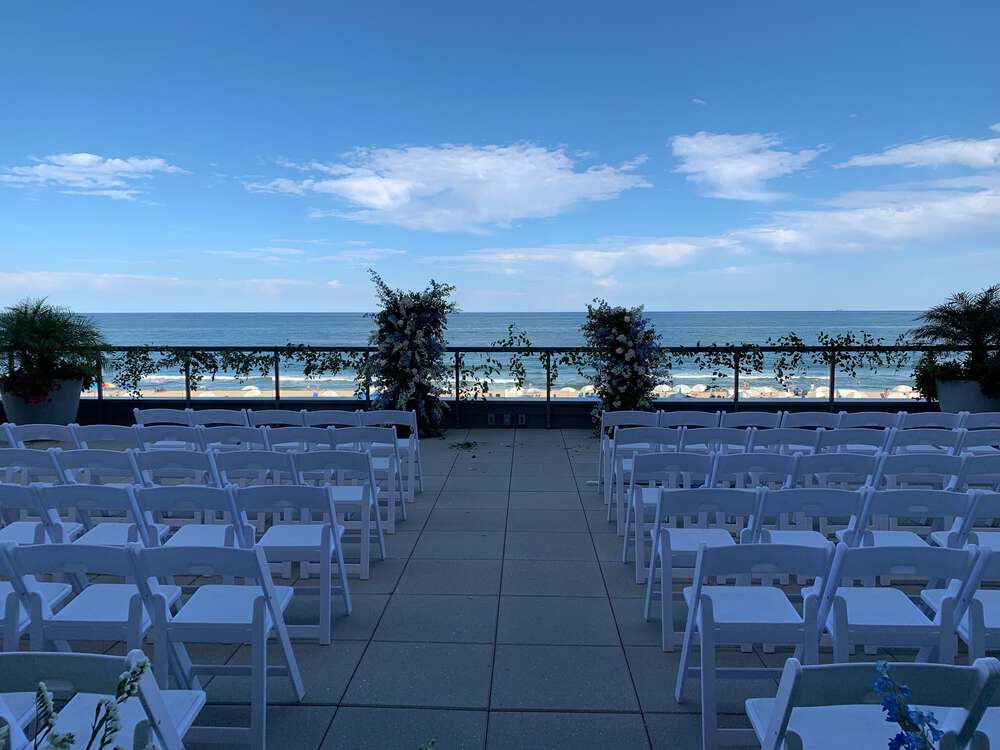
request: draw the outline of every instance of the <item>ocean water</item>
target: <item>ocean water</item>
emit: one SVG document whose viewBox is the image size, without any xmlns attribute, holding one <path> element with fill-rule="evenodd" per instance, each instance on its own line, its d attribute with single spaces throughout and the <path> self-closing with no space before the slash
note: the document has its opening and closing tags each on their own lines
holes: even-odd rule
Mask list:
<svg viewBox="0 0 1000 750">
<path fill-rule="evenodd" d="M 289 343 L 320 345 L 366 345 L 372 328 L 372 319 L 361 313 L 108 313 L 92 315 L 109 342 L 116 345 L 207 346 L 279 346 Z M 815 343 L 818 332 L 833 334 L 865 331 L 890 343 L 915 326 L 916 311 L 866 311 L 730 312 L 647 312 L 664 345 L 676 346 L 745 343 L 764 344 L 768 338 L 795 332 L 808 343 Z M 504 336 L 510 322 L 524 330 L 533 344 L 542 346 L 583 345 L 580 329 L 585 313 L 509 313 L 456 313 L 449 318 L 448 344 L 458 346 L 488 346 Z M 882 391 L 910 383 L 910 368 L 898 371 L 858 373 L 856 378 L 838 374 L 837 388 L 867 391 Z M 291 362 L 281 373 L 283 386 L 334 390 L 351 388 L 351 372 L 307 383 Z M 247 386 L 258 386 L 265 396 L 274 389 L 270 378 L 254 378 L 244 383 L 223 375 L 205 386 L 217 390 L 238 390 Z M 686 365 L 672 372 L 674 385 L 713 385 L 711 374 Z M 183 388 L 183 380 L 178 373 L 164 372 L 149 379 L 148 386 L 161 389 Z M 828 376 L 824 368 L 815 368 L 796 381 L 803 394 L 810 385 L 825 385 Z M 587 380 L 574 370 L 564 368 L 554 386 L 580 389 Z M 528 362 L 527 382 L 531 388 L 544 388 L 544 372 L 534 360 Z M 743 386 L 765 387 L 776 385 L 768 371 L 742 377 Z M 497 390 L 509 386 L 512 380 L 505 374 L 495 379 Z M 725 388 L 726 379 L 714 383 Z"/>
</svg>

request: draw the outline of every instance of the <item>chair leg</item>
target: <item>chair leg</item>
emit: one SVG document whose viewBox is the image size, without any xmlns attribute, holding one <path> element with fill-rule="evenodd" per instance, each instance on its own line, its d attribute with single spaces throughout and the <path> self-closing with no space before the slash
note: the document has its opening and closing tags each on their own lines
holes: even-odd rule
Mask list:
<svg viewBox="0 0 1000 750">
<path fill-rule="evenodd" d="M 286 627 L 283 622 L 275 624 L 275 631 L 278 638 L 288 674 L 298 701 L 300 701 L 304 698 L 305 692 L 301 674 Z M 266 636 L 264 642 L 266 648 Z"/>
<path fill-rule="evenodd" d="M 352 602 L 349 588 L 345 563 L 342 548 L 338 539 L 336 549 L 336 553 L 339 577 L 342 590 L 342 595 L 347 616 L 352 613 Z"/>
<path fill-rule="evenodd" d="M 704 628 L 701 633 L 700 656 L 701 709 L 702 719 L 703 750 L 714 750 L 717 744 L 717 735 L 716 676 L 716 657 L 714 645 L 714 640 L 711 628 Z"/>
<path fill-rule="evenodd" d="M 318 640 L 321 645 L 329 645 L 331 638 L 331 612 L 332 582 L 331 557 L 328 550 L 325 555 L 321 557 L 319 581 L 319 609 Z"/>
<path fill-rule="evenodd" d="M 675 699 L 677 703 L 682 703 L 684 699 L 683 694 L 686 676 L 687 666 L 690 656 L 693 639 L 694 624 L 697 604 L 689 609 L 683 640 L 681 653 L 675 687 Z"/>
<path fill-rule="evenodd" d="M 265 750 L 266 746 L 267 683 L 267 639 L 261 622 L 254 630 L 251 646 L 251 696 L 250 700 L 251 720 L 251 747 L 255 750 Z"/>
<path fill-rule="evenodd" d="M 659 560 L 659 552 L 654 543 L 654 547 L 651 553 L 651 558 L 647 574 L 646 588 L 644 602 L 644 621 L 649 622 L 654 591 L 656 566 Z"/>
<path fill-rule="evenodd" d="M 669 552 L 665 556 L 661 551 L 661 647 L 664 652 L 671 652 L 675 650 L 678 638 L 678 634 L 675 630 L 673 611 L 673 597 L 672 558 Z"/>
</svg>

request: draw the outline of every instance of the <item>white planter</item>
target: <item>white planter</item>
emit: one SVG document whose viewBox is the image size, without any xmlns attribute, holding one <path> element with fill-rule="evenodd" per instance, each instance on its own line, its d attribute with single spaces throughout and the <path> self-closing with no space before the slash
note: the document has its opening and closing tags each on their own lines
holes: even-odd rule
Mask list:
<svg viewBox="0 0 1000 750">
<path fill-rule="evenodd" d="M 75 421 L 82 389 L 82 380 L 58 380 L 47 399 L 37 403 L 28 403 L 16 395 L 5 393 L 0 394 L 7 421 L 19 424 L 68 424 Z"/>
<path fill-rule="evenodd" d="M 984 395 L 978 382 L 961 380 L 963 381 L 937 381 L 938 401 L 943 412 L 953 412 L 966 411 L 974 413 L 981 412 L 993 412 L 1000 411 L 1000 398 L 988 398 Z"/>
</svg>

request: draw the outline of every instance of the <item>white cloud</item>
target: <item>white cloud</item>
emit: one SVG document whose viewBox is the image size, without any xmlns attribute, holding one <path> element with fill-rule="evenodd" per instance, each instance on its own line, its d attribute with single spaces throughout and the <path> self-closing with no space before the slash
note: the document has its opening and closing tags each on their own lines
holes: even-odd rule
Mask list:
<svg viewBox="0 0 1000 750">
<path fill-rule="evenodd" d="M 330 195 L 348 204 L 344 210 L 313 209 L 312 217 L 332 215 L 370 224 L 392 224 L 416 230 L 482 232 L 495 227 L 508 227 L 518 220 L 555 216 L 581 203 L 609 200 L 630 189 L 650 186 L 635 170 L 644 161 L 641 157 L 617 166 L 602 164 L 583 168 L 562 149 L 551 149 L 528 143 L 508 145 L 463 145 L 413 146 L 357 150 L 344 163 L 288 165 L 313 175 L 303 179 L 280 178 L 245 183 L 248 190 L 296 195 Z"/>
<path fill-rule="evenodd" d="M 253 248 L 244 250 L 208 250 L 205 254 L 216 256 L 240 259 L 254 260 L 268 262 L 286 262 L 301 259 L 307 254 L 305 250 L 298 248 L 277 246 L 273 247 Z"/>
<path fill-rule="evenodd" d="M 388 248 L 374 248 L 354 247 L 329 255 L 322 256 L 316 260 L 331 260 L 342 261 L 356 265 L 366 265 L 376 263 L 381 261 L 406 255 L 406 251 Z"/>
<path fill-rule="evenodd" d="M 996 132 L 1000 132 L 1000 123 L 996 123 L 992 125 L 988 128 L 992 131 Z"/>
<path fill-rule="evenodd" d="M 159 157 L 146 157 L 108 158 L 93 154 L 80 152 L 50 155 L 39 159 L 33 159 L 31 164 L 11 167 L 0 170 L 0 183 L 16 186 L 56 187 L 64 194 L 87 195 L 110 198 L 116 200 L 132 200 L 144 191 L 137 187 L 140 181 L 150 179 L 157 173 L 185 173 L 182 169 Z"/>
<path fill-rule="evenodd" d="M 936 167 L 952 165 L 963 166 L 975 169 L 987 169 L 1000 167 L 1000 138 L 966 139 L 958 139 L 943 137 L 936 137 L 890 147 L 878 153 L 856 155 L 845 162 L 835 165 L 841 167 L 898 166 L 909 167 Z M 1000 133 L 1000 128 L 995 124 L 990 129 Z"/>
<path fill-rule="evenodd" d="M 673 155 L 681 161 L 675 172 L 688 175 L 689 180 L 701 186 L 709 197 L 763 202 L 780 198 L 783 194 L 766 189 L 766 182 L 802 169 L 820 153 L 822 149 L 805 149 L 797 151 L 781 150 L 782 140 L 774 134 L 751 133 L 743 134 L 720 134 L 701 131 L 692 135 L 675 135 L 670 142 Z"/>
<path fill-rule="evenodd" d="M 700 98 L 694 98 L 691 100 L 693 104 L 701 106 L 707 105 L 706 101 Z"/>
</svg>

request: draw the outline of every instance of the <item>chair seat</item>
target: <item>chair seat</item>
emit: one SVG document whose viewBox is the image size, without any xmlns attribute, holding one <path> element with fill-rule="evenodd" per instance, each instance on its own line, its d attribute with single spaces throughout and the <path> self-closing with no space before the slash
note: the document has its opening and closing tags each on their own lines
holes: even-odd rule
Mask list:
<svg viewBox="0 0 1000 750">
<path fill-rule="evenodd" d="M 90 729 L 98 700 L 106 696 L 89 693 L 78 693 L 60 710 L 54 731 L 58 733 L 65 732 L 73 732 L 78 739 L 81 747 L 86 738 L 90 736 Z M 206 701 L 206 693 L 200 690 L 161 690 L 160 692 L 168 718 L 182 738 L 194 722 Z M 115 747 L 120 747 L 124 750 L 135 750 L 132 743 L 137 725 L 148 718 L 137 696 L 124 701 L 119 707 L 122 728 L 115 739 Z"/>
<path fill-rule="evenodd" d="M 989 630 L 1000 630 L 1000 590 L 994 589 L 978 589 L 973 598 L 982 604 L 984 625 Z M 921 592 L 921 599 L 936 612 L 940 610 L 941 604 L 946 592 L 944 589 L 929 589 Z M 968 637 L 968 619 L 967 614 L 960 623 L 960 630 L 964 637 Z"/>
<path fill-rule="evenodd" d="M 175 533 L 165 542 L 164 546 L 215 547 L 227 547 L 227 540 L 232 541 L 232 527 L 228 524 L 206 524 L 190 523 L 178 527 Z"/>
<path fill-rule="evenodd" d="M 708 596 L 712 601 L 715 623 L 727 625 L 750 624 L 801 624 L 803 620 L 782 590 L 776 587 L 766 586 L 702 586 L 702 594 Z M 686 587 L 682 593 L 688 608 L 692 606 L 693 587 Z"/>
<path fill-rule="evenodd" d="M 52 610 L 64 601 L 72 592 L 72 588 L 68 583 L 54 582 L 36 582 L 32 585 L 34 590 L 41 594 L 43 601 Z M 0 581 L 0 607 L 5 607 L 8 596 L 14 595 L 12 584 L 7 581 Z M 19 617 L 18 630 L 29 625 L 30 619 L 23 606 L 19 608 Z M 6 609 L 0 609 L 1 614 Z"/>
<path fill-rule="evenodd" d="M 924 539 L 914 532 L 903 530 L 868 530 L 865 534 L 866 539 L 871 539 L 872 543 L 870 546 L 928 547 L 928 543 Z"/>
<path fill-rule="evenodd" d="M 82 534 L 74 543 L 95 546 L 122 546 L 134 541 L 139 541 L 134 524 L 129 522 L 114 522 L 110 521 L 99 523 Z M 149 529 L 157 534 L 160 541 L 164 540 L 169 530 L 167 524 L 155 524 Z"/>
<path fill-rule="evenodd" d="M 770 542 L 774 544 L 796 545 L 814 547 L 826 547 L 829 543 L 827 537 L 821 533 L 813 530 L 805 529 L 798 530 L 794 529 L 786 530 L 768 530 L 770 537 Z"/>
<path fill-rule="evenodd" d="M 951 532 L 946 530 L 939 530 L 937 531 L 932 531 L 929 537 L 933 544 L 942 547 L 948 547 L 948 537 Z M 998 540 L 998 544 L 1000 544 L 1000 540 Z"/>
<path fill-rule="evenodd" d="M 4 703 L 10 711 L 19 728 L 25 728 L 34 720 L 36 713 L 36 702 L 35 693 L 31 692 L 20 692 L 18 693 L 3 693 L 2 698 Z"/>
<path fill-rule="evenodd" d="M 0 530 L 0 543 L 11 543 L 17 545 L 29 545 L 37 543 L 44 543 L 45 537 L 37 538 L 36 534 L 42 534 L 41 523 L 33 521 L 17 521 L 5 525 Z"/>
<path fill-rule="evenodd" d="M 301 523 L 297 524 L 280 524 L 273 526 L 266 531 L 257 542 L 257 546 L 263 547 L 267 551 L 273 552 L 279 550 L 299 551 L 318 550 L 321 543 L 322 531 L 327 524 L 321 523 Z M 342 525 L 336 525 L 337 540 L 331 540 L 330 553 L 335 549 L 335 544 L 343 535 L 345 530 Z"/>
<path fill-rule="evenodd" d="M 887 722 L 880 705 L 800 707 L 793 709 L 787 729 L 802 737 L 802 747 L 812 750 L 842 750 L 846 748 L 881 748 L 887 746 L 890 739 L 899 731 L 897 725 Z M 777 700 L 773 698 L 752 698 L 745 701 L 746 713 L 758 738 L 765 738 Z M 941 719 L 947 711 L 939 710 L 935 713 Z"/>
<path fill-rule="evenodd" d="M 254 601 L 262 595 L 259 587 L 251 586 L 210 584 L 199 587 L 172 619 L 172 624 L 211 625 L 250 625 L 253 621 Z M 283 612 L 292 598 L 294 588 L 285 586 L 274 586 L 277 603 Z M 273 624 L 268 613 L 266 626 L 268 630 Z"/>
<path fill-rule="evenodd" d="M 140 596 L 137 587 L 132 584 L 110 583 L 90 584 L 50 618 L 50 622 L 59 623 L 124 623 L 128 621 L 129 605 L 133 597 Z M 170 606 L 179 599 L 182 590 L 177 586 L 160 586 L 159 589 Z M 143 614 L 143 625 L 144 629 L 152 623 L 144 609 Z"/>
<path fill-rule="evenodd" d="M 981 547 L 985 547 L 991 550 L 1000 550 L 1000 532 L 973 530 L 974 536 L 969 541 L 976 544 Z"/>
<path fill-rule="evenodd" d="M 346 503 L 360 503 L 364 495 L 364 487 L 360 485 L 337 485 L 331 487 L 332 494 L 335 504 Z"/>
<path fill-rule="evenodd" d="M 732 536 L 726 529 L 712 528 L 663 528 L 664 535 L 669 537 L 669 544 L 672 554 L 681 554 L 696 555 L 701 544 L 711 547 L 727 546 L 736 544 Z M 654 535 L 656 529 L 649 529 L 650 537 Z"/>
<path fill-rule="evenodd" d="M 837 597 L 845 600 L 847 611 L 847 620 L 850 627 L 884 627 L 888 626 L 925 627 L 933 624 L 910 599 L 899 589 L 887 587 L 841 587 L 837 590 Z M 833 622 L 833 614 L 831 610 L 829 622 Z"/>
</svg>

